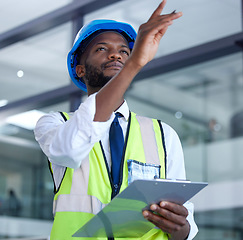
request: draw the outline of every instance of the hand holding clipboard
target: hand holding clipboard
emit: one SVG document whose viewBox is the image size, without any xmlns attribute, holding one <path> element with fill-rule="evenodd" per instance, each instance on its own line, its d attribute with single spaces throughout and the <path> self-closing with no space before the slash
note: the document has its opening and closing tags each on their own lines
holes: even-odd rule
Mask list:
<svg viewBox="0 0 243 240">
<path fill-rule="evenodd" d="M 136 180 L 129 185 L 125 190 L 118 195 L 104 208 L 88 222 L 77 231 L 73 236 L 76 237 L 121 237 L 140 237 L 153 228 L 155 226 L 143 217 L 142 211 L 149 208 L 151 204 L 156 204 L 162 201 L 170 202 L 182 205 L 205 187 L 207 186 L 207 183 L 201 182 L 195 182 L 176 180 L 157 179 L 155 180 Z"/>
</svg>

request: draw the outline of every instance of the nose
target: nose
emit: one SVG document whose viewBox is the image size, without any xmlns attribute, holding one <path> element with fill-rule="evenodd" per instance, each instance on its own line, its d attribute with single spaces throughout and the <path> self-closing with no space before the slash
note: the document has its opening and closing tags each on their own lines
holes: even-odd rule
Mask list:
<svg viewBox="0 0 243 240">
<path fill-rule="evenodd" d="M 120 52 L 119 52 L 116 50 L 111 50 L 109 53 L 109 54 L 108 58 L 112 60 L 117 59 L 121 59 L 122 58 Z"/>
</svg>

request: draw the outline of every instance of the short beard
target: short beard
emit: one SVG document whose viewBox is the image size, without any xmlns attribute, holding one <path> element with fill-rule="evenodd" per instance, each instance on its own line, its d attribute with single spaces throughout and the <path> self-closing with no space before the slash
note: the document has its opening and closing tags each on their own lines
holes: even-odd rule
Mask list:
<svg viewBox="0 0 243 240">
<path fill-rule="evenodd" d="M 102 71 L 101 71 L 97 68 L 87 63 L 85 63 L 85 79 L 86 79 L 89 86 L 95 88 L 99 87 L 103 87 L 105 84 L 109 82 L 112 77 L 113 76 L 105 76 Z"/>
</svg>

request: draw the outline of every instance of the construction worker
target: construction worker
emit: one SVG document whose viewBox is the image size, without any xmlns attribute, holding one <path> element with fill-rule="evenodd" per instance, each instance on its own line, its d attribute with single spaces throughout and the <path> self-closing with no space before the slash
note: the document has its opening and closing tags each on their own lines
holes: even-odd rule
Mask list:
<svg viewBox="0 0 243 240">
<path fill-rule="evenodd" d="M 71 79 L 81 89 L 88 92 L 88 97 L 74 113 L 67 113 L 59 112 L 47 114 L 39 120 L 35 129 L 35 135 L 44 153 L 48 156 L 55 185 L 54 210 L 54 221 L 50 240 L 70 239 L 76 231 L 96 214 L 120 192 L 127 187 L 132 176 L 136 175 L 140 178 L 145 178 L 144 172 L 151 177 L 185 179 L 185 172 L 183 154 L 180 141 L 176 133 L 169 125 L 157 120 L 139 116 L 129 110 L 127 103 L 124 99 L 124 95 L 134 78 L 145 65 L 154 58 L 161 39 L 170 25 L 177 19 L 182 16 L 182 12 L 160 15 L 166 3 L 164 0 L 153 13 L 148 21 L 140 26 L 137 36 L 133 28 L 128 24 L 111 20 L 94 20 L 83 27 L 77 35 L 72 48 L 68 55 L 68 68 Z M 156 227 L 144 235 L 141 239 L 191 239 L 197 234 L 197 227 L 193 219 L 193 205 L 189 202 L 183 205 L 164 201 L 160 203 L 151 205 L 151 211 L 143 211 L 144 218 L 153 223 Z M 121 127 L 124 139 L 119 164 L 113 163 L 109 141 L 109 133 L 114 119 L 116 119 Z M 139 173 L 138 169 L 143 169 Z"/>
</svg>

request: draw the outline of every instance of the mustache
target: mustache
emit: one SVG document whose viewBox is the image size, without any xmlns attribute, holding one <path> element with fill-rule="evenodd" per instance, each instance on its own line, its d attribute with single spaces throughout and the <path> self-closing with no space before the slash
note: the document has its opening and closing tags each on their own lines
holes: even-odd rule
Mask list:
<svg viewBox="0 0 243 240">
<path fill-rule="evenodd" d="M 118 60 L 111 60 L 107 62 L 102 64 L 101 66 L 103 70 L 104 69 L 109 65 L 113 63 L 119 65 L 117 66 L 121 66 L 121 64 L 123 68 L 124 64 L 124 63 Z"/>
</svg>

